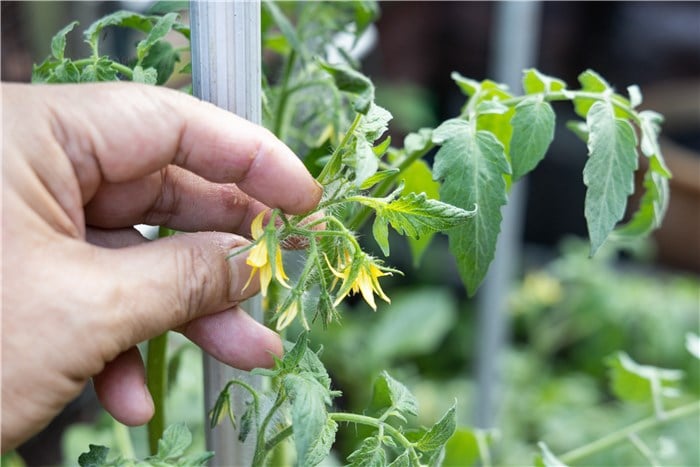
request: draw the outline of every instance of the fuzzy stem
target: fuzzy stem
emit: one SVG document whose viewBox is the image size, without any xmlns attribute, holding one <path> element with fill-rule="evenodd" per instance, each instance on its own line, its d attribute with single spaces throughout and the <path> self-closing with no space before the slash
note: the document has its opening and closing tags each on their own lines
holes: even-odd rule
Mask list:
<svg viewBox="0 0 700 467">
<path fill-rule="evenodd" d="M 631 434 L 638 433 L 645 430 L 661 426 L 673 420 L 676 420 L 688 416 L 700 411 L 700 401 L 696 401 L 666 412 L 666 416 L 662 419 L 652 416 L 630 425 L 583 446 L 570 451 L 557 457 L 565 464 L 572 464 L 615 445 L 628 439 Z"/>
</svg>

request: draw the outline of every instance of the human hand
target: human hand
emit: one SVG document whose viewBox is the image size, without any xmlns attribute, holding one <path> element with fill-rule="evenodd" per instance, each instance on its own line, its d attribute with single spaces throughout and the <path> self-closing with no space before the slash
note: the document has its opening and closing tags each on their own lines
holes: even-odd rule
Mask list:
<svg viewBox="0 0 700 467">
<path fill-rule="evenodd" d="M 144 367 L 135 344 L 173 328 L 180 331 L 217 359 L 242 369 L 272 365 L 272 355 L 283 352 L 279 337 L 244 313 L 237 304 L 257 291 L 253 285 L 241 290 L 250 272 L 243 255 L 229 257 L 231 251 L 248 244 L 243 235 L 247 235 L 252 218 L 267 206 L 298 214 L 312 209 L 320 199 L 321 189 L 290 150 L 267 131 L 218 108 L 176 91 L 127 83 L 37 86 L 2 84 L 3 154 L 2 451 L 10 450 L 46 425 L 94 377 L 95 389 L 103 405 L 117 419 L 128 425 L 144 424 L 153 414 L 153 404 L 145 385 Z M 131 226 L 142 222 L 190 232 L 147 243 Z"/>
</svg>

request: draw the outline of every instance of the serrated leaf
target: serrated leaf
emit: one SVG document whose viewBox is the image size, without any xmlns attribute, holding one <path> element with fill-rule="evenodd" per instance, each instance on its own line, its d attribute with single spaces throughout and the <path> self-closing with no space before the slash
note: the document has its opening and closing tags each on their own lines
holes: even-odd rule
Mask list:
<svg viewBox="0 0 700 467">
<path fill-rule="evenodd" d="M 359 72 L 344 64 L 333 65 L 323 62 L 319 62 L 321 68 L 330 74 L 333 79 L 336 86 L 339 90 L 354 96 L 353 105 L 354 110 L 364 115 L 367 115 L 374 100 L 375 91 L 373 83 L 366 76 Z"/>
<path fill-rule="evenodd" d="M 103 17 L 91 24 L 84 32 L 85 41 L 89 44 L 95 56 L 99 55 L 98 50 L 98 43 L 100 34 L 103 29 L 110 26 L 126 27 L 138 30 L 147 33 L 150 31 L 153 25 L 150 18 L 141 14 L 129 11 L 120 10 Z"/>
<path fill-rule="evenodd" d="M 554 138 L 555 114 L 550 104 L 541 98 L 533 97 L 524 100 L 515 107 L 515 112 L 511 124 L 513 128 L 513 133 L 510 144 L 510 157 L 514 180 L 518 179 L 535 168 L 544 157 L 549 146 Z"/>
<path fill-rule="evenodd" d="M 307 465 L 312 466 L 321 464 L 328 456 L 335 440 L 336 434 L 338 427 L 337 423 L 330 418 L 328 418 L 319 436 L 314 440 L 309 448 L 306 458 L 306 463 L 301 465 Z"/>
<path fill-rule="evenodd" d="M 389 178 L 393 177 L 399 173 L 399 169 L 391 169 L 387 170 L 380 171 L 368 178 L 358 187 L 362 190 L 367 190 L 371 188 L 377 184 Z"/>
<path fill-rule="evenodd" d="M 160 41 L 151 46 L 141 64 L 144 69 L 152 68 L 156 70 L 157 75 L 156 84 L 159 85 L 165 84 L 172 75 L 174 71 L 176 63 L 180 61 L 180 56 L 170 43 L 164 41 Z"/>
<path fill-rule="evenodd" d="M 541 451 L 541 454 L 538 454 L 535 458 L 535 467 L 568 467 L 553 455 L 545 443 L 539 441 L 538 445 Z"/>
<path fill-rule="evenodd" d="M 658 142 L 658 138 L 661 130 L 661 125 L 663 121 L 663 116 L 653 111 L 643 111 L 639 113 L 641 135 L 640 148 L 643 154 L 650 158 L 655 158 L 659 164 L 658 171 L 667 178 L 671 178 L 671 173 L 666 165 Z"/>
<path fill-rule="evenodd" d="M 58 83 L 80 83 L 80 72 L 76 65 L 70 60 L 64 59 L 54 70 L 52 78 L 48 81 Z"/>
<path fill-rule="evenodd" d="M 614 233 L 616 237 L 640 237 L 646 235 L 661 225 L 667 209 L 669 200 L 669 188 L 668 179 L 651 166 L 645 175 L 644 183 L 643 183 L 645 191 L 640 201 L 639 207 L 629 222 L 620 228 L 616 229 Z"/>
<path fill-rule="evenodd" d="M 417 416 L 418 408 L 418 402 L 414 395 L 401 383 L 393 378 L 384 370 L 374 382 L 372 400 L 370 406 L 370 412 L 383 415 L 388 410 L 392 412 L 397 411 L 401 414 L 401 418 L 405 421 L 402 414 Z"/>
<path fill-rule="evenodd" d="M 687 333 L 685 337 L 686 347 L 689 353 L 695 357 L 695 358 L 700 359 L 700 336 L 695 333 Z"/>
<path fill-rule="evenodd" d="M 57 60 L 62 61 L 64 58 L 65 49 L 66 45 L 66 35 L 74 29 L 79 23 L 78 21 L 74 21 L 67 25 L 55 34 L 51 40 L 51 53 Z"/>
<path fill-rule="evenodd" d="M 109 450 L 107 447 L 98 445 L 89 444 L 89 451 L 81 454 L 78 459 L 78 463 L 80 467 L 100 467 L 106 463 Z"/>
<path fill-rule="evenodd" d="M 468 122 L 460 120 L 449 120 L 433 131 L 433 142 L 443 145 L 436 155 L 433 171 L 434 178 L 441 181 L 440 200 L 463 209 L 471 209 L 478 205 L 478 212 L 473 219 L 449 231 L 450 249 L 457 261 L 460 274 L 468 290 L 469 296 L 473 295 L 485 276 L 488 267 L 493 258 L 502 217 L 501 208 L 507 201 L 505 175 L 510 173 L 510 168 L 502 146 L 491 133 L 480 131 L 475 132 Z"/>
<path fill-rule="evenodd" d="M 282 383 L 291 401 L 291 414 L 298 465 L 315 465 L 310 462 L 315 459 L 320 462 L 317 446 L 319 438 L 323 436 L 327 429 L 328 419 L 326 404 L 330 403 L 330 396 L 328 390 L 324 387 L 309 373 L 304 372 L 299 374 L 289 374 L 284 377 Z"/>
<path fill-rule="evenodd" d="M 607 91 L 611 91 L 611 88 L 607 81 L 594 71 L 589 69 L 580 74 L 578 78 L 581 85 L 581 90 L 584 91 L 594 93 L 603 93 Z M 574 107 L 577 114 L 585 119 L 593 103 L 600 102 L 594 99 L 581 97 L 576 97 L 574 100 Z"/>
<path fill-rule="evenodd" d="M 388 467 L 411 467 L 410 455 L 408 450 L 405 450 L 389 464 Z"/>
<path fill-rule="evenodd" d="M 112 67 L 113 62 L 105 57 L 101 57 L 96 61 L 84 67 L 81 73 L 80 80 L 82 82 L 95 82 L 114 81 L 118 79 L 117 77 L 118 73 L 116 69 Z"/>
<path fill-rule="evenodd" d="M 597 102 L 590 109 L 587 119 L 587 125 L 590 131 L 588 143 L 589 157 L 583 172 L 584 183 L 587 187 L 584 210 L 591 244 L 591 255 L 595 254 L 624 214 L 628 196 L 634 192 L 634 172 L 637 167 L 636 139 L 633 128 L 627 121 L 616 118 L 611 103 Z"/>
<path fill-rule="evenodd" d="M 388 128 L 388 124 L 393 117 L 391 113 L 385 109 L 377 105 L 372 102 L 367 113 L 361 119 L 357 127 L 355 132 L 364 136 L 371 144 L 384 134 Z"/>
<path fill-rule="evenodd" d="M 408 134 L 404 139 L 404 150 L 407 155 L 426 152 L 432 145 L 432 134 L 433 130 L 429 128 L 421 128 L 419 131 Z"/>
<path fill-rule="evenodd" d="M 178 17 L 178 13 L 169 13 L 160 17 L 159 17 L 144 39 L 138 42 L 136 49 L 137 60 L 140 65 L 151 48 L 168 34 L 172 29 Z"/>
<path fill-rule="evenodd" d="M 402 178 L 404 185 L 404 192 L 409 193 L 425 193 L 426 197 L 430 199 L 439 199 L 439 194 L 440 184 L 432 179 L 432 171 L 426 162 L 421 159 L 417 159 L 403 171 Z M 414 266 L 418 267 L 424 253 L 428 247 L 434 235 L 432 232 L 429 232 L 418 238 L 408 237 L 409 246 L 411 250 Z M 428 139 L 427 143 L 423 143 L 422 149 L 423 151 L 427 144 L 432 144 L 429 139 L 431 132 L 426 135 Z"/>
<path fill-rule="evenodd" d="M 427 198 L 426 193 L 409 193 L 393 201 L 389 201 L 385 199 L 361 197 L 355 198 L 358 202 L 374 209 L 376 214 L 373 230 L 375 238 L 385 255 L 389 255 L 387 224 L 391 225 L 398 233 L 414 238 L 419 238 L 424 235 L 440 231 L 445 231 L 462 224 L 477 213 L 476 206 L 470 211 L 436 200 Z"/>
<path fill-rule="evenodd" d="M 431 427 L 416 444 L 416 448 L 422 451 L 427 452 L 434 451 L 443 447 L 454 433 L 456 429 L 456 407 L 453 405 L 438 422 Z"/>
<path fill-rule="evenodd" d="M 151 85 L 155 85 L 158 79 L 157 72 L 154 68 L 150 68 L 144 69 L 142 66 L 138 65 L 133 68 L 132 82 L 141 83 Z"/>
<path fill-rule="evenodd" d="M 192 443 L 192 436 L 187 426 L 183 423 L 178 423 L 169 426 L 163 433 L 162 437 L 158 442 L 158 448 L 156 457 L 160 459 L 165 460 L 182 456 Z"/>
<path fill-rule="evenodd" d="M 529 69 L 524 72 L 523 81 L 523 88 L 526 94 L 531 94 L 551 92 L 557 92 L 566 89 L 566 83 L 558 78 L 551 77 L 541 73 L 535 69 Z"/>
<path fill-rule="evenodd" d="M 386 454 L 379 438 L 375 437 L 368 437 L 370 438 L 365 438 L 358 449 L 349 455 L 347 460 L 350 461 L 349 467 L 384 467 L 386 464 Z"/>
<path fill-rule="evenodd" d="M 352 155 L 355 157 L 351 160 L 344 160 L 347 164 L 354 168 L 355 172 L 355 178 L 354 182 L 356 186 L 360 187 L 366 180 L 377 172 L 379 165 L 379 161 L 371 146 L 368 141 L 363 138 L 357 138 L 355 146 L 355 150 Z"/>
<path fill-rule="evenodd" d="M 648 402 L 661 397 L 672 397 L 676 395 L 675 388 L 670 386 L 683 378 L 683 372 L 679 370 L 667 369 L 644 365 L 640 365 L 623 352 L 619 352 L 606 360 L 611 372 L 611 387 L 616 396 L 623 400 L 638 402 Z"/>
</svg>

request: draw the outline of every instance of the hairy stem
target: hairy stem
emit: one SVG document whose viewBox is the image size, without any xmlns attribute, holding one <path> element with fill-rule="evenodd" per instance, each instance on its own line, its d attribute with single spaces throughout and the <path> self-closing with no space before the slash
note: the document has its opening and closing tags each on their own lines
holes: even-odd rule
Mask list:
<svg viewBox="0 0 700 467">
<path fill-rule="evenodd" d="M 329 176 L 330 168 L 334 165 L 339 157 L 342 150 L 348 143 L 353 135 L 355 130 L 359 124 L 363 115 L 359 113 L 357 113 L 350 127 L 339 144 L 333 152 L 328 162 L 324 167 L 318 177 L 318 181 L 322 184 L 328 182 L 327 177 Z"/>
<path fill-rule="evenodd" d="M 665 418 L 660 419 L 655 416 L 649 417 L 605 436 L 588 444 L 570 451 L 562 455 L 558 456 L 561 461 L 567 464 L 572 464 L 627 440 L 628 440 L 630 435 L 649 429 L 661 426 L 671 421 L 683 418 L 690 415 L 700 412 L 700 401 L 696 401 L 666 412 Z"/>
<path fill-rule="evenodd" d="M 152 418 L 148 423 L 148 429 L 149 449 L 151 454 L 155 455 L 158 449 L 158 441 L 161 438 L 165 428 L 165 402 L 167 390 L 167 364 L 166 360 L 168 336 L 166 332 L 148 341 L 147 350 L 147 386 L 154 403 L 154 414 Z"/>
<path fill-rule="evenodd" d="M 378 419 L 371 417 L 357 414 L 340 412 L 328 413 L 329 418 L 330 418 L 337 422 L 342 422 L 366 425 L 374 427 L 378 429 L 382 429 L 401 445 L 408 450 L 413 464 L 420 465 L 419 460 L 414 448 L 414 444 L 409 441 L 401 432 L 392 426 Z"/>
</svg>

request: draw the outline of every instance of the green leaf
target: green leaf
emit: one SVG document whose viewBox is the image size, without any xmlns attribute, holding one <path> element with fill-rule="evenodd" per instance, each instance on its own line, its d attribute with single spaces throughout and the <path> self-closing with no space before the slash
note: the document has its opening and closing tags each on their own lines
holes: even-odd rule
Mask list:
<svg viewBox="0 0 700 467">
<path fill-rule="evenodd" d="M 305 52 L 294 27 L 284 14 L 274 2 L 269 0 L 264 0 L 263 5 L 270 15 L 289 45 L 296 51 L 303 56 Z"/>
<path fill-rule="evenodd" d="M 332 65 L 319 60 L 320 67 L 331 75 L 337 87 L 340 91 L 348 93 L 354 97 L 353 106 L 354 110 L 366 116 L 373 105 L 375 91 L 373 83 L 365 76 L 359 72 L 344 64 Z"/>
<path fill-rule="evenodd" d="M 240 418 L 240 425 L 239 430 L 238 439 L 241 443 L 245 442 L 250 432 L 253 427 L 255 421 L 256 415 L 255 405 L 250 402 L 246 402 L 246 408 Z M 229 403 L 229 412 L 231 406 Z"/>
<path fill-rule="evenodd" d="M 330 418 L 328 418 L 320 434 L 316 439 L 312 441 L 306 456 L 306 463 L 301 465 L 319 465 L 327 458 L 334 443 L 338 426 L 336 422 Z"/>
<path fill-rule="evenodd" d="M 352 154 L 352 160 L 343 160 L 349 165 L 355 169 L 355 178 L 354 182 L 357 187 L 362 186 L 366 180 L 377 172 L 379 165 L 379 161 L 369 142 L 363 138 L 356 138 L 355 150 Z"/>
<path fill-rule="evenodd" d="M 98 56 L 98 43 L 100 34 L 103 29 L 110 26 L 115 26 L 135 29 L 143 32 L 148 33 L 153 26 L 151 19 L 147 16 L 138 13 L 122 10 L 120 10 L 103 17 L 91 24 L 84 32 L 85 41 L 90 45 L 94 56 Z"/>
<path fill-rule="evenodd" d="M 457 261 L 460 274 L 467 287 L 469 295 L 473 295 L 485 276 L 488 267 L 493 258 L 502 217 L 501 208 L 507 201 L 505 176 L 510 173 L 510 168 L 502 146 L 491 133 L 483 131 L 475 131 L 469 122 L 461 120 L 448 120 L 433 131 L 433 139 L 436 144 L 443 144 L 435 157 L 433 172 L 435 178 L 442 181 L 440 192 L 440 200 L 463 209 L 478 207 L 478 214 L 470 221 L 449 231 L 450 249 Z"/>
<path fill-rule="evenodd" d="M 539 441 L 538 445 L 541 451 L 541 454 L 538 454 L 535 458 L 535 467 L 568 467 L 553 455 L 545 443 Z"/>
<path fill-rule="evenodd" d="M 363 135 L 371 143 L 375 141 L 385 133 L 388 128 L 388 123 L 392 118 L 392 114 L 385 109 L 373 103 L 372 102 L 367 113 L 367 114 L 362 117 L 357 127 L 355 133 Z"/>
<path fill-rule="evenodd" d="M 645 175 L 644 184 L 645 191 L 640 201 L 640 206 L 628 223 L 615 230 L 614 234 L 616 238 L 623 237 L 638 237 L 646 235 L 661 225 L 668 206 L 669 196 L 669 190 L 668 179 L 661 174 L 659 169 L 655 169 L 651 166 Z M 652 158 L 652 165 L 656 159 Z M 657 161 L 655 165 L 660 166 Z"/>
<path fill-rule="evenodd" d="M 74 29 L 79 23 L 78 21 L 74 21 L 69 24 L 56 33 L 51 40 L 51 53 L 57 60 L 62 61 L 64 58 L 65 49 L 66 45 L 66 35 Z"/>
<path fill-rule="evenodd" d="M 639 113 L 641 135 L 640 148 L 643 154 L 650 158 L 655 158 L 659 164 L 658 172 L 667 178 L 671 178 L 671 173 L 666 165 L 662 155 L 658 141 L 659 136 L 663 119 L 662 115 L 652 111 L 643 111 Z"/>
<path fill-rule="evenodd" d="M 188 9 L 189 5 L 189 0 L 158 0 L 149 8 L 147 12 L 152 15 L 161 15 L 172 12 L 179 12 Z"/>
<path fill-rule="evenodd" d="M 404 150 L 407 156 L 409 156 L 415 153 L 422 153 L 427 151 L 432 145 L 432 134 L 433 130 L 429 128 L 422 128 L 417 132 L 409 133 L 404 139 Z"/>
<path fill-rule="evenodd" d="M 375 210 L 376 214 L 373 231 L 375 238 L 385 255 L 389 256 L 389 248 L 387 230 L 388 223 L 399 233 L 414 238 L 419 238 L 427 234 L 447 230 L 460 225 L 476 214 L 476 206 L 470 211 L 439 201 L 427 198 L 425 193 L 409 193 L 395 200 L 391 201 L 385 198 L 354 197 L 356 201 Z"/>
<path fill-rule="evenodd" d="M 422 451 L 427 452 L 434 451 L 443 447 L 454 433 L 456 429 L 456 409 L 454 404 L 437 423 L 430 428 L 416 444 L 416 448 Z"/>
<path fill-rule="evenodd" d="M 587 119 L 587 124 L 590 133 L 588 142 L 589 158 L 583 170 L 584 183 L 587 187 L 584 210 L 591 244 L 591 255 L 595 254 L 624 214 L 628 196 L 634 192 L 634 172 L 637 166 L 636 138 L 632 126 L 626 121 L 615 117 L 611 103 L 597 102 L 591 106 Z"/>
<path fill-rule="evenodd" d="M 80 83 L 80 72 L 76 65 L 70 60 L 64 59 L 55 69 L 53 73 L 52 77 L 49 82 L 60 83 Z"/>
<path fill-rule="evenodd" d="M 578 78 L 581 85 L 581 90 L 584 91 L 594 93 L 603 93 L 607 91 L 611 92 L 611 87 L 602 77 L 592 70 L 587 70 L 580 74 Z M 585 118 L 593 104 L 600 101 L 590 98 L 576 97 L 574 100 L 574 105 L 576 113 L 580 116 Z"/>
<path fill-rule="evenodd" d="M 619 352 L 606 360 L 611 372 L 611 386 L 615 395 L 623 400 L 638 402 L 649 402 L 662 397 L 673 397 L 677 395 L 677 390 L 671 386 L 683 378 L 683 372 L 679 370 L 658 368 L 653 366 L 640 365 L 633 360 L 624 352 Z"/>
<path fill-rule="evenodd" d="M 112 66 L 113 62 L 106 57 L 102 56 L 96 61 L 84 67 L 81 73 L 80 80 L 82 82 L 95 82 L 114 81 L 118 79 L 117 77 L 118 73 L 116 69 Z"/>
<path fill-rule="evenodd" d="M 408 450 L 404 450 L 401 454 L 394 459 L 387 467 L 410 467 L 411 465 L 410 455 Z"/>
<path fill-rule="evenodd" d="M 298 374 L 289 374 L 284 377 L 282 383 L 291 401 L 291 414 L 298 465 L 315 465 L 326 457 L 319 454 L 319 438 L 328 437 L 328 417 L 326 405 L 330 403 L 330 396 L 328 390 L 309 373 L 303 372 Z"/>
<path fill-rule="evenodd" d="M 513 179 L 517 180 L 536 167 L 539 162 L 543 159 L 550 144 L 554 137 L 555 115 L 550 104 L 540 97 L 532 97 L 524 100 L 515 107 L 515 112 L 511 124 L 513 128 L 513 133 L 510 145 L 510 157 L 513 173 Z"/>
<path fill-rule="evenodd" d="M 53 74 L 54 69 L 57 65 L 57 61 L 47 58 L 40 65 L 34 64 L 32 70 L 31 83 L 42 83 L 49 82 Z"/>
<path fill-rule="evenodd" d="M 154 68 L 157 73 L 156 85 L 164 85 L 172 75 L 174 71 L 176 63 L 180 61 L 180 56 L 170 43 L 164 41 L 160 41 L 151 46 L 141 64 L 144 69 Z"/>
<path fill-rule="evenodd" d="M 526 94 L 532 94 L 554 92 L 561 91 L 566 89 L 566 83 L 562 80 L 545 75 L 534 69 L 529 69 L 524 72 L 523 81 L 523 88 Z"/>
<path fill-rule="evenodd" d="M 384 370 L 374 383 L 372 400 L 370 406 L 371 413 L 375 413 L 381 415 L 388 411 L 392 414 L 400 418 L 405 422 L 404 414 L 417 416 L 418 410 L 418 403 L 414 395 L 401 383 L 393 378 Z"/>
<path fill-rule="evenodd" d="M 417 159 L 403 171 L 402 176 L 405 193 L 425 193 L 426 198 L 435 200 L 439 199 L 440 184 L 432 179 L 432 172 L 428 164 L 423 159 Z M 428 247 L 434 235 L 434 232 L 428 232 L 418 238 L 408 237 L 408 241 L 412 254 L 414 266 L 417 268 L 424 253 Z M 431 143 L 430 138 L 431 131 L 428 135 L 428 140 L 426 144 Z"/>
<path fill-rule="evenodd" d="M 151 48 L 168 34 L 172 29 L 178 17 L 178 13 L 168 13 L 157 20 L 145 38 L 138 43 L 136 49 L 137 59 L 137 63 L 142 64 L 143 60 Z"/>
<path fill-rule="evenodd" d="M 78 459 L 78 463 L 80 467 L 99 467 L 106 463 L 109 451 L 108 447 L 90 444 L 89 447 L 89 451 L 81 454 Z"/>
<path fill-rule="evenodd" d="M 368 437 L 370 438 L 365 438 L 358 449 L 349 455 L 347 460 L 350 461 L 349 467 L 384 467 L 386 464 L 386 454 L 379 438 L 377 437 Z"/>
<path fill-rule="evenodd" d="M 358 187 L 362 190 L 367 190 L 371 188 L 377 184 L 385 180 L 393 177 L 399 173 L 399 169 L 389 169 L 387 170 L 379 171 L 367 179 Z"/>
<path fill-rule="evenodd" d="M 477 438 L 477 432 L 466 428 L 458 428 L 453 435 L 448 441 L 445 446 L 445 454 L 444 465 L 448 466 L 467 465 L 474 465 L 476 461 L 482 459 L 483 455 L 480 451 L 479 444 Z M 490 435 L 486 438 L 490 441 Z"/>
<path fill-rule="evenodd" d="M 137 83 L 141 83 L 151 85 L 156 85 L 158 77 L 157 71 L 153 68 L 144 69 L 139 65 L 134 67 L 133 72 L 132 81 Z"/>
<path fill-rule="evenodd" d="M 191 454 L 180 458 L 177 464 L 178 467 L 201 467 L 206 466 L 208 461 L 213 458 L 215 453 L 211 451 L 204 451 L 206 452 Z"/>
<path fill-rule="evenodd" d="M 700 337 L 698 334 L 690 332 L 686 334 L 686 348 L 695 358 L 700 359 Z"/>
<path fill-rule="evenodd" d="M 177 423 L 169 426 L 164 432 L 161 439 L 158 442 L 158 449 L 156 457 L 160 459 L 165 460 L 179 457 L 183 455 L 192 442 L 192 436 L 186 425 L 183 423 Z"/>
<path fill-rule="evenodd" d="M 567 121 L 566 125 L 568 129 L 584 142 L 588 141 L 589 132 L 585 122 L 579 121 L 575 121 L 571 120 Z"/>
<path fill-rule="evenodd" d="M 444 290 L 437 288 L 415 288 L 410 291 L 393 294 L 391 306 L 378 315 L 376 324 L 366 331 L 365 348 L 370 360 L 380 367 L 389 366 L 392 362 L 422 355 L 429 355 L 437 351 L 441 343 L 457 321 L 458 311 L 454 297 Z M 425 310 L 432 310 L 428 314 Z"/>
</svg>

